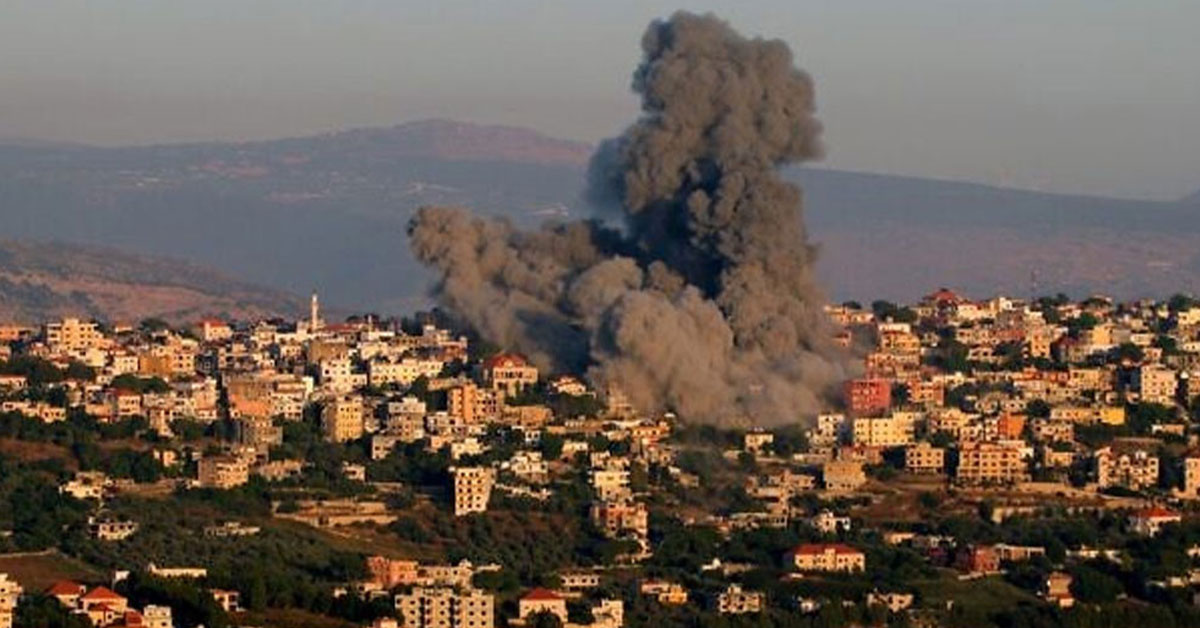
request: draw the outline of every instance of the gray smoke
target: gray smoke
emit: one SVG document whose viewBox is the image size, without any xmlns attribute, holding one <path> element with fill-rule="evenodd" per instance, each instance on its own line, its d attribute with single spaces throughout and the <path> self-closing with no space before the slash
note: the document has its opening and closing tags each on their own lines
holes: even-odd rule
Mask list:
<svg viewBox="0 0 1200 628">
<path fill-rule="evenodd" d="M 651 24 L 643 38 L 644 59 L 634 74 L 633 89 L 641 95 L 643 116 L 621 136 L 602 145 L 590 165 L 589 197 L 620 206 L 624 221 L 618 230 L 593 221 L 549 226 L 535 232 L 518 231 L 503 221 L 475 217 L 460 209 L 421 208 L 409 229 L 415 256 L 442 272 L 434 295 L 491 341 L 526 354 L 544 369 L 583 373 L 602 391 L 613 384 L 644 412 L 672 410 L 685 420 L 734 425 L 790 423 L 819 411 L 832 386 L 844 377 L 844 356 L 832 342 L 831 329 L 822 309 L 825 299 L 813 276 L 814 251 L 802 224 L 800 190 L 779 177 L 780 166 L 821 156 L 820 125 L 816 118 L 811 77 L 794 67 L 790 50 L 781 41 L 743 38 L 719 18 L 682 13 Z"/>
</svg>

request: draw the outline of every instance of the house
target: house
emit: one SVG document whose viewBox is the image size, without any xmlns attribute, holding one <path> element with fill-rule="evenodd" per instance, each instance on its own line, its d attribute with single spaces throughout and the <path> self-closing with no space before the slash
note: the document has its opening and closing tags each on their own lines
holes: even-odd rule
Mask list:
<svg viewBox="0 0 1200 628">
<path fill-rule="evenodd" d="M 137 522 L 131 521 L 110 519 L 105 517 L 90 517 L 89 522 L 89 530 L 94 537 L 102 541 L 120 541 L 130 537 L 137 532 L 139 526 Z"/>
<path fill-rule="evenodd" d="M 249 480 L 249 465 L 245 459 L 230 455 L 218 455 L 214 456 L 206 456 L 198 462 L 198 482 L 200 487 L 224 490 L 231 489 L 246 484 Z"/>
<path fill-rule="evenodd" d="M 493 390 L 502 390 L 509 396 L 515 395 L 526 387 L 536 384 L 538 379 L 538 369 L 530 364 L 524 357 L 513 353 L 500 353 L 489 358 L 483 362 L 482 369 L 484 382 L 488 384 Z"/>
<path fill-rule="evenodd" d="M 1047 575 L 1039 593 L 1044 600 L 1062 608 L 1069 608 L 1073 606 L 1075 601 L 1070 590 L 1073 579 L 1068 573 L 1056 571 Z"/>
<path fill-rule="evenodd" d="M 77 607 L 80 599 L 86 591 L 86 586 L 75 582 L 63 580 L 55 583 L 46 590 L 46 595 L 57 599 L 64 607 L 73 608 Z"/>
<path fill-rule="evenodd" d="M 1131 531 L 1142 536 L 1154 537 L 1158 535 L 1164 525 L 1181 522 L 1182 518 L 1180 514 L 1162 507 L 1156 506 L 1136 511 L 1129 516 L 1128 521 Z"/>
<path fill-rule="evenodd" d="M 971 575 L 982 575 L 1000 573 L 1000 556 L 992 546 L 970 545 L 959 548 L 955 558 L 955 567 L 959 570 Z"/>
<path fill-rule="evenodd" d="M 210 593 L 217 604 L 227 613 L 235 613 L 240 611 L 240 594 L 238 591 L 217 589 L 210 589 Z"/>
<path fill-rule="evenodd" d="M 739 585 L 731 584 L 717 596 L 717 610 L 722 614 L 745 614 L 762 612 L 764 596 L 761 592 L 743 590 Z"/>
<path fill-rule="evenodd" d="M 9 579 L 8 575 L 4 573 L 0 573 L 0 628 L 12 628 L 14 623 L 15 610 L 22 591 L 21 585 L 14 580 Z"/>
<path fill-rule="evenodd" d="M 841 531 L 849 531 L 851 527 L 851 520 L 849 516 L 843 516 L 835 515 L 831 510 L 823 510 L 809 520 L 809 525 L 821 532 L 827 534 L 835 534 Z"/>
<path fill-rule="evenodd" d="M 833 492 L 848 492 L 856 490 L 864 485 L 867 479 L 862 462 L 853 460 L 832 460 L 824 463 L 822 470 L 822 478 L 826 490 Z"/>
<path fill-rule="evenodd" d="M 543 588 L 535 588 L 518 600 L 518 614 L 520 619 L 528 620 L 532 617 L 541 613 L 548 613 L 557 617 L 564 623 L 568 620 L 566 598 L 553 591 Z"/>
<path fill-rule="evenodd" d="M 867 594 L 866 599 L 867 606 L 882 606 L 887 608 L 890 613 L 899 613 L 911 607 L 914 603 L 915 597 L 913 593 L 881 592 L 875 591 Z"/>
<path fill-rule="evenodd" d="M 837 543 L 819 543 L 815 544 L 803 544 L 789 551 L 786 556 L 786 561 L 800 571 L 845 572 L 855 572 L 865 570 L 866 557 L 864 553 L 848 545 Z"/>
<path fill-rule="evenodd" d="M 640 586 L 640 593 L 647 595 L 653 595 L 660 604 L 669 605 L 679 605 L 686 604 L 688 600 L 688 591 L 681 584 L 660 580 L 644 580 Z"/>
</svg>

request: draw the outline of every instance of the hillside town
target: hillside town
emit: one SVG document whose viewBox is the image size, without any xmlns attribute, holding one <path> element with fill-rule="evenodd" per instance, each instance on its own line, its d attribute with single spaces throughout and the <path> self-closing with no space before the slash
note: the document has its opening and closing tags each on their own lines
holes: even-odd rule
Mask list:
<svg viewBox="0 0 1200 628">
<path fill-rule="evenodd" d="M 825 412 L 783 425 L 761 425 L 754 416 L 731 417 L 720 426 L 700 425 L 669 413 L 645 415 L 615 388 L 593 389 L 585 373 L 548 372 L 509 347 L 494 346 L 436 313 L 395 320 L 366 315 L 327 323 L 315 294 L 304 321 L 208 319 L 177 328 L 155 319 L 128 324 L 68 318 L 34 326 L 0 323 L 0 626 L 193 627 L 306 625 L 387 628 L 702 626 L 1110 626 L 1121 620 L 1173 627 L 1200 623 L 1200 312 L 1200 301 L 1187 297 L 1119 303 L 1104 297 L 975 300 L 941 288 L 914 304 L 848 302 L 826 308 L 849 367 Z"/>
</svg>

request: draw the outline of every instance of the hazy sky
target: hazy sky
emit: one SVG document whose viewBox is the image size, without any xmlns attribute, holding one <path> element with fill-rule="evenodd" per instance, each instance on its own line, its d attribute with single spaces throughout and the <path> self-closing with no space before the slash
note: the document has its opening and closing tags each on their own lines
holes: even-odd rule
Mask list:
<svg viewBox="0 0 1200 628">
<path fill-rule="evenodd" d="M 680 8 L 715 11 L 745 33 L 782 38 L 791 44 L 800 64 L 815 76 L 832 167 L 975 180 L 1030 188 L 1173 199 L 1200 187 L 1200 0 L 734 0 L 714 2 L 496 0 L 479 2 L 379 0 L 0 0 L 0 135 L 119 144 L 208 139 L 255 139 L 436 117 L 531 126 L 550 134 L 592 141 L 617 131 L 637 110 L 627 84 L 646 22 Z"/>
</svg>

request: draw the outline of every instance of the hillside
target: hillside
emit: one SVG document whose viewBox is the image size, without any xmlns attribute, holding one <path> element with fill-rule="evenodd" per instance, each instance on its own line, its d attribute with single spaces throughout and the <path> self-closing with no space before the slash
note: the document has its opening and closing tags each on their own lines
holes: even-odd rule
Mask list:
<svg viewBox="0 0 1200 628">
<path fill-rule="evenodd" d="M 173 145 L 115 149 L 31 144 L 0 146 L 0 216 L 9 238 L 71 241 L 187 260 L 254 282 L 299 294 L 317 288 L 328 301 L 352 308 L 393 312 L 421 305 L 429 275 L 411 260 L 404 231 L 414 209 L 425 204 L 460 205 L 528 225 L 548 219 L 589 216 L 590 210 L 581 200 L 587 145 L 548 138 L 528 130 L 443 121 L 428 121 L 265 142 Z M 825 251 L 819 268 L 835 298 L 913 298 L 943 283 L 975 294 L 1067 291 L 1076 295 L 1103 290 L 1121 298 L 1160 295 L 1179 290 L 1200 291 L 1200 203 L 1167 203 L 1046 194 L 966 183 L 808 168 L 788 174 L 805 185 L 809 230 Z"/>
<path fill-rule="evenodd" d="M 154 316 L 177 322 L 190 322 L 205 315 L 248 316 L 292 315 L 304 310 L 302 301 L 278 291 L 237 281 L 217 272 L 194 265 L 166 259 L 135 256 L 103 248 L 54 243 L 0 242 L 0 321 L 38 322 L 59 316 L 80 316 L 112 321 L 132 321 Z"/>
</svg>

